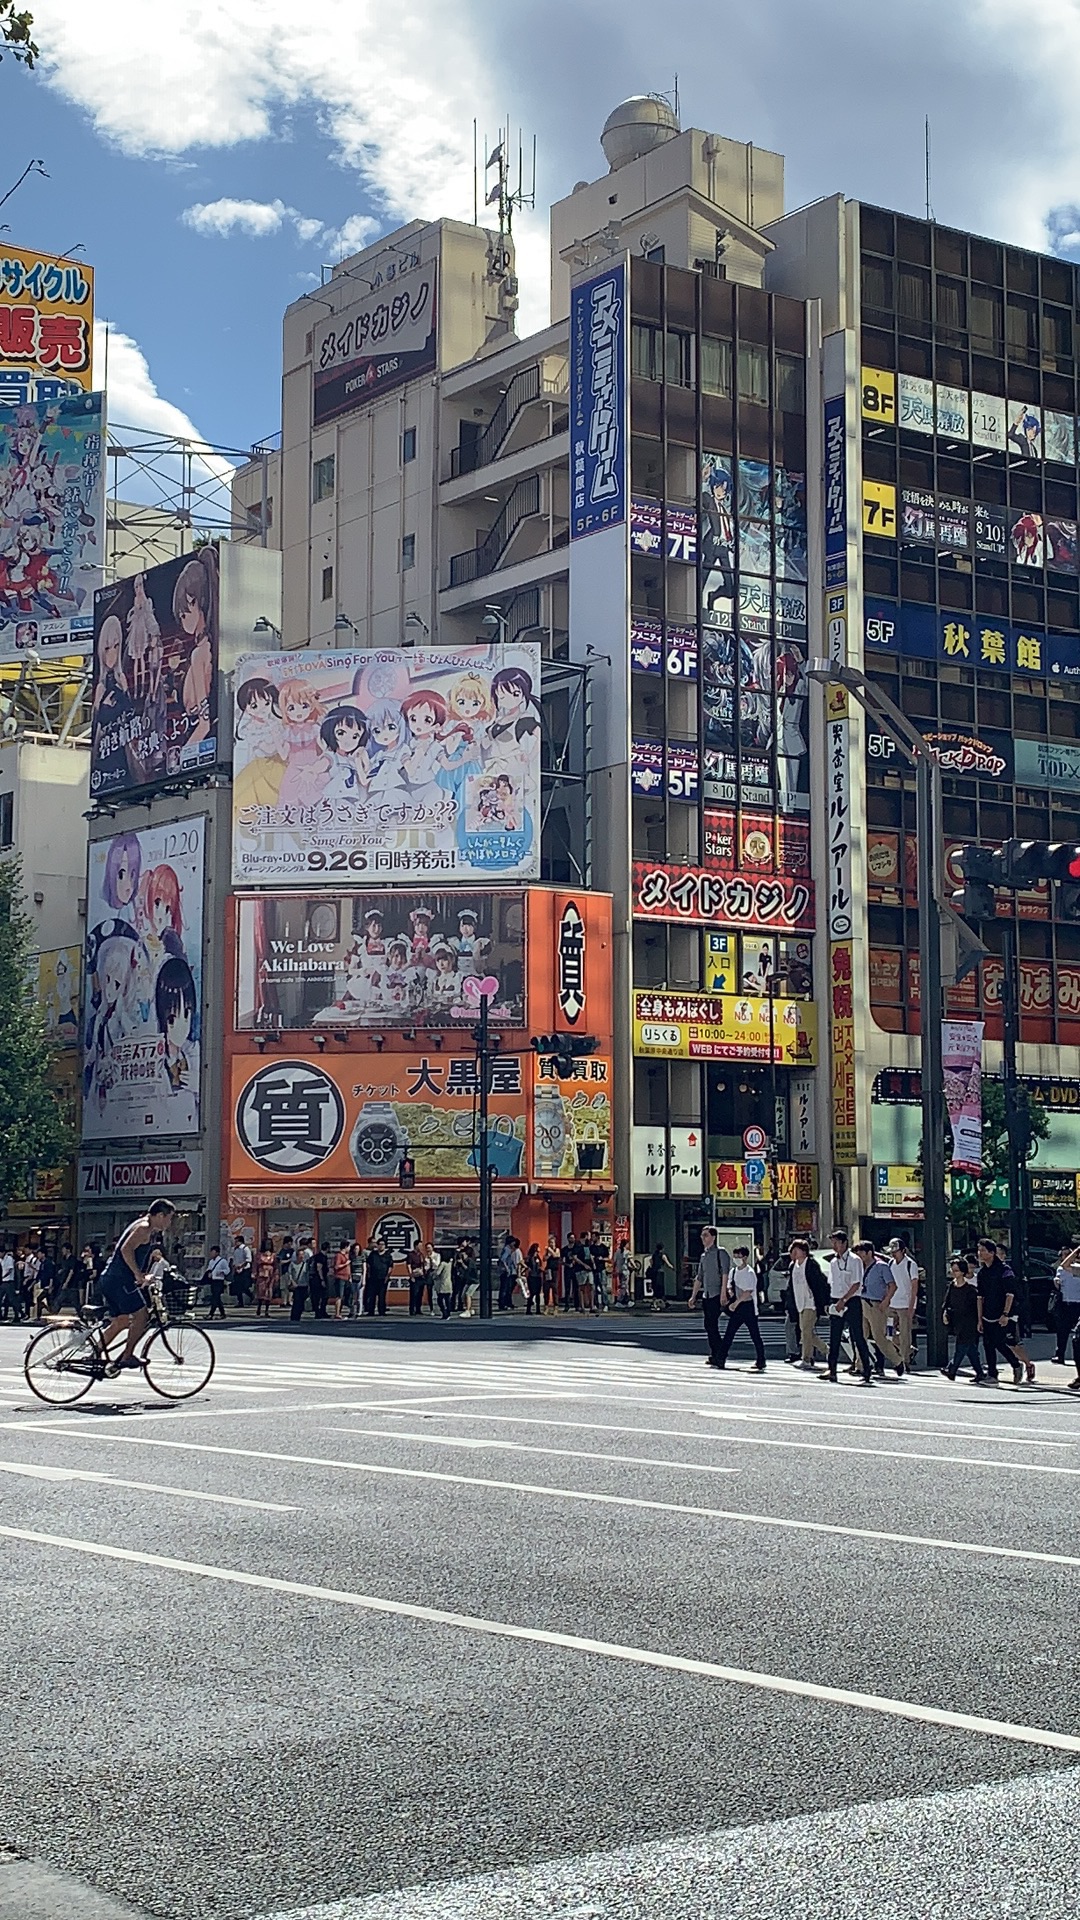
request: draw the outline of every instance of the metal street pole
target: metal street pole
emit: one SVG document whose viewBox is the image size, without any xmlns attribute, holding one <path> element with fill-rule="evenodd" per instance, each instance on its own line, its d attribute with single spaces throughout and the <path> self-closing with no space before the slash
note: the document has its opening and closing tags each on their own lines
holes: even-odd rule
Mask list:
<svg viewBox="0 0 1080 1920">
<path fill-rule="evenodd" d="M 478 1156 L 480 1216 L 479 1225 L 479 1318 L 492 1318 L 492 1282 L 491 1267 L 492 1211 L 491 1174 L 489 1155 L 488 1121 L 490 1082 L 489 1027 L 489 1004 L 487 996 L 482 995 L 477 1036 L 479 1083 L 479 1152 Z"/>
<path fill-rule="evenodd" d="M 858 668 L 825 661 L 810 661 L 807 670 L 810 678 L 843 686 L 870 713 L 884 721 L 916 773 L 916 824 L 918 869 L 923 1143 L 924 1234 L 923 1261 L 926 1277 L 927 1363 L 940 1367 L 947 1358 L 947 1333 L 942 1320 L 945 1291 L 948 1236 L 948 1209 L 945 1195 L 944 1092 L 942 1049 L 943 998 L 941 960 L 942 922 L 948 917 L 942 897 L 943 877 L 941 784 L 940 767 L 923 736 L 896 704 Z"/>
<path fill-rule="evenodd" d="M 940 1367 L 948 1360 L 948 1337 L 942 1320 L 948 1248 L 948 1215 L 945 1188 L 945 1115 L 943 1063 L 940 892 L 941 840 L 940 767 L 926 751 L 916 757 L 916 820 L 919 914 L 921 1071 L 923 1132 L 924 1241 L 923 1260 L 926 1277 L 927 1362 Z"/>
<path fill-rule="evenodd" d="M 1008 1140 L 1009 1230 L 1011 1262 L 1020 1288 L 1027 1279 L 1027 1200 L 1026 1141 L 1021 1138 L 1024 1117 L 1021 1112 L 1016 1054 L 1019 1023 L 1019 961 L 1014 891 L 1012 902 L 1013 917 L 1002 921 L 1002 961 L 1003 1069 L 1006 1124 Z"/>
</svg>

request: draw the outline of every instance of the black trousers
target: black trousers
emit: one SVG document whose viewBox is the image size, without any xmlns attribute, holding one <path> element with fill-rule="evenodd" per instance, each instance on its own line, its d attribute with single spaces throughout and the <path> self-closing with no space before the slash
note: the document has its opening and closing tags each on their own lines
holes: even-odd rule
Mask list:
<svg viewBox="0 0 1080 1920">
<path fill-rule="evenodd" d="M 388 1283 L 385 1279 L 380 1281 L 369 1279 L 365 1281 L 363 1292 L 363 1310 L 366 1316 L 372 1317 L 377 1313 L 384 1317 L 386 1313 L 387 1287 Z"/>
<path fill-rule="evenodd" d="M 718 1357 L 721 1362 L 725 1361 L 734 1339 L 740 1327 L 745 1327 L 753 1344 L 757 1363 L 762 1367 L 767 1363 L 754 1303 L 748 1301 L 738 1303 L 730 1314 L 726 1328 L 720 1343 Z"/>
<path fill-rule="evenodd" d="M 329 1295 L 328 1285 L 319 1282 L 312 1285 L 310 1296 L 314 1317 L 319 1318 L 327 1317 L 326 1306 Z"/>
<path fill-rule="evenodd" d="M 1021 1372 L 1023 1367 L 1006 1340 L 1006 1329 L 1001 1326 L 998 1321 L 984 1321 L 982 1332 L 987 1371 L 992 1378 L 997 1378 L 997 1363 L 999 1354 L 1004 1357 L 1014 1372 Z"/>
<path fill-rule="evenodd" d="M 1055 1357 L 1060 1364 L 1066 1360 L 1066 1350 L 1070 1334 L 1080 1328 L 1080 1302 L 1066 1302 L 1059 1296 L 1054 1311 L 1054 1329 L 1056 1342 Z"/>
<path fill-rule="evenodd" d="M 863 1329 L 862 1301 L 857 1297 L 850 1301 L 842 1314 L 829 1314 L 829 1341 L 828 1372 L 831 1377 L 836 1377 L 843 1336 L 846 1327 L 855 1354 L 861 1365 L 864 1378 L 870 1380 L 872 1367 L 869 1351 Z"/>
<path fill-rule="evenodd" d="M 290 1311 L 290 1321 L 295 1322 L 300 1321 L 308 1300 L 308 1289 L 307 1285 L 294 1286 Z"/>
<path fill-rule="evenodd" d="M 217 1313 L 223 1321 L 226 1317 L 223 1301 L 223 1289 L 221 1284 L 210 1286 L 210 1304 L 208 1316 L 211 1320 Z"/>
<path fill-rule="evenodd" d="M 705 1331 L 711 1358 L 718 1363 L 723 1360 L 724 1352 L 720 1330 L 720 1324 L 722 1316 L 722 1296 L 718 1295 L 706 1296 L 703 1302 L 703 1315 Z"/>
<path fill-rule="evenodd" d="M 409 1288 L 409 1312 L 412 1317 L 420 1316 L 422 1312 L 426 1282 L 422 1276 L 415 1279 L 410 1277 Z"/>
</svg>

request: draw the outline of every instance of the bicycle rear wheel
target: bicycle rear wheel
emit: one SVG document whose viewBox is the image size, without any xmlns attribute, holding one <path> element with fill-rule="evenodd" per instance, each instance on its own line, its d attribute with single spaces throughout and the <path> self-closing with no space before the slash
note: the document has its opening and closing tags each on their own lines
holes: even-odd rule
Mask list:
<svg viewBox="0 0 1080 1920">
<path fill-rule="evenodd" d="M 46 1327 L 34 1337 L 26 1351 L 23 1368 L 25 1378 L 32 1392 L 45 1403 L 56 1406 L 73 1404 L 85 1395 L 99 1374 L 97 1349 L 88 1341 L 88 1328 L 70 1327 Z"/>
<path fill-rule="evenodd" d="M 193 1396 L 205 1388 L 214 1372 L 215 1352 L 209 1337 L 201 1328 L 187 1323 L 176 1323 L 159 1329 L 152 1335 L 143 1351 L 142 1360 L 148 1383 L 163 1399 L 178 1400 Z"/>
</svg>

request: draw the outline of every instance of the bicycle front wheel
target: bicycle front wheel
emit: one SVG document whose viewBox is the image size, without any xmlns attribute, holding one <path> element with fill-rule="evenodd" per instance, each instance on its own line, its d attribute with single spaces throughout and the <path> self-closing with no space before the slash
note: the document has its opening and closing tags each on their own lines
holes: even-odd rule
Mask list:
<svg viewBox="0 0 1080 1920">
<path fill-rule="evenodd" d="M 86 1394 L 98 1375 L 98 1356 L 85 1327 L 47 1327 L 35 1336 L 26 1351 L 23 1370 L 28 1385 L 37 1398 L 50 1405 L 63 1406 L 74 1404 Z"/>
<path fill-rule="evenodd" d="M 186 1323 L 176 1323 L 159 1329 L 152 1335 L 143 1351 L 142 1359 L 148 1383 L 157 1394 L 169 1400 L 178 1400 L 194 1396 L 206 1387 L 214 1370 L 215 1352 L 209 1337 L 201 1328 Z"/>
</svg>

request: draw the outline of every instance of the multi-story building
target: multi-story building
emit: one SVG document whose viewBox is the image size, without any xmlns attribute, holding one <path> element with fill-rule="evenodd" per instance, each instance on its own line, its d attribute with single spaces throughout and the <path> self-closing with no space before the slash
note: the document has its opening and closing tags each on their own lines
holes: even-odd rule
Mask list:
<svg viewBox="0 0 1080 1920">
<path fill-rule="evenodd" d="M 1076 337 L 1080 288 L 1074 265 L 891 211 L 833 198 L 773 224 L 769 283 L 821 300 L 834 427 L 843 435 L 851 539 L 846 580 L 848 656 L 894 699 L 933 745 L 942 768 L 946 872 L 961 886 L 955 855 L 963 844 L 1080 840 L 1080 614 L 1078 610 Z M 887 731 L 852 711 L 848 719 L 853 830 L 851 845 L 853 994 L 858 1087 L 844 1158 L 859 1165 L 850 1199 L 866 1217 L 918 1213 L 920 1017 L 913 777 Z M 1050 1134 L 1037 1145 L 1032 1186 L 1035 1207 L 1074 1210 L 1080 1154 L 1080 932 L 1068 894 L 1043 884 L 998 898 L 999 920 L 981 929 L 992 956 L 945 997 L 949 1016 L 985 1025 L 984 1070 L 997 1072 L 1002 1058 L 1002 934 L 1014 908 L 1019 950 L 1019 1072 L 1050 1114 Z"/>
</svg>

